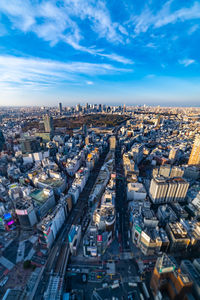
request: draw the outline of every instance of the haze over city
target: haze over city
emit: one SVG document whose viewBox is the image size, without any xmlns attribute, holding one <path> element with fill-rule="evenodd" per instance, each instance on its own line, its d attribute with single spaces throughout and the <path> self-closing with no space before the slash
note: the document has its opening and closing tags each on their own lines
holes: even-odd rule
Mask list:
<svg viewBox="0 0 200 300">
<path fill-rule="evenodd" d="M 95 1 L 91 0 L 69 1 L 56 1 L 0 0 L 0 105 L 57 105 L 57 100 L 61 99 L 64 105 L 71 105 L 75 102 L 86 103 L 84 102 L 97 103 L 135 105 L 139 104 L 185 106 L 189 104 L 193 106 L 199 106 L 200 83 L 200 56 L 199 52 L 200 32 L 200 5 L 198 1 L 179 1 L 175 0 L 165 1 L 156 0 L 152 1 L 131 0 L 121 1 Z"/>
</svg>

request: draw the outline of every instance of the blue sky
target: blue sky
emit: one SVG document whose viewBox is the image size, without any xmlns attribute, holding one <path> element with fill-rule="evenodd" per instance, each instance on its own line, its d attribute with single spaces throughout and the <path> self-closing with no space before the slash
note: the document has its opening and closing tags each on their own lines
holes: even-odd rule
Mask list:
<svg viewBox="0 0 200 300">
<path fill-rule="evenodd" d="M 200 1 L 186 0 L 122 0 L 67 0 L 63 1 L 19 0 L 0 0 L 0 105 L 56 105 L 60 101 L 65 105 L 72 105 L 76 103 L 96 103 L 138 105 L 143 104 L 191 106 L 200 106 Z"/>
</svg>

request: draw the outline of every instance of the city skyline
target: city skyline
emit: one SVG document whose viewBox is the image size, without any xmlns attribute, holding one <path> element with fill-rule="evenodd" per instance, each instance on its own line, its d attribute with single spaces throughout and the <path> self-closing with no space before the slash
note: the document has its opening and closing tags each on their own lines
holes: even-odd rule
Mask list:
<svg viewBox="0 0 200 300">
<path fill-rule="evenodd" d="M 55 106 L 60 102 L 65 106 L 77 103 L 102 103 L 112 105 L 128 105 L 195 106 L 199 106 L 200 81 L 199 70 L 200 63 L 198 48 L 200 33 L 200 4 L 196 1 L 179 1 L 175 0 L 165 1 L 128 1 L 123 2 L 109 1 L 28 1 L 8 1 L 2 0 L 0 4 L 0 16 L 1 20 L 0 31 L 0 85 L 1 89 L 0 98 L 0 106 L 15 106 L 34 105 Z"/>
</svg>

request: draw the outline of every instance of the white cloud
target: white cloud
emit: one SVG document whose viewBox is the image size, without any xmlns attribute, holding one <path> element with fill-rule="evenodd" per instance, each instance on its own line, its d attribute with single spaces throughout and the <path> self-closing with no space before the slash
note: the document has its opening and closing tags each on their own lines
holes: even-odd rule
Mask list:
<svg viewBox="0 0 200 300">
<path fill-rule="evenodd" d="M 193 59 L 182 59 L 184 60 L 179 60 L 179 64 L 181 64 L 185 66 L 185 67 L 189 67 L 188 66 L 195 63 L 195 60 Z"/>
<path fill-rule="evenodd" d="M 88 85 L 92 85 L 95 84 L 91 81 L 86 81 L 86 84 Z"/>
<path fill-rule="evenodd" d="M 188 34 L 191 35 L 199 29 L 199 25 L 197 24 L 195 24 L 195 25 L 191 27 L 188 31 Z"/>
<path fill-rule="evenodd" d="M 5 88 L 28 87 L 32 87 L 39 88 L 47 86 L 52 86 L 65 83 L 66 82 L 81 82 L 81 76 L 87 75 L 88 76 L 111 74 L 121 72 L 130 72 L 130 69 L 117 68 L 109 64 L 103 64 L 79 62 L 75 62 L 65 63 L 57 61 L 34 58 L 29 58 L 9 56 L 0 56 L 0 86 Z M 93 81 L 88 81 L 88 85 Z"/>
<path fill-rule="evenodd" d="M 176 10 L 172 12 L 170 11 L 171 3 L 174 1 L 170 0 L 164 4 L 161 10 L 156 13 L 153 13 L 153 12 L 147 5 L 140 15 L 136 16 L 134 16 L 131 20 L 135 26 L 134 30 L 136 34 L 141 34 L 139 33 L 145 32 L 151 27 L 155 28 L 159 28 L 164 26 L 168 24 L 172 24 L 178 22 L 183 22 L 188 20 L 199 19 L 200 17 L 200 5 L 198 2 L 194 2 L 194 4 L 190 7 L 183 8 Z"/>
<path fill-rule="evenodd" d="M 154 44 L 156 43 L 151 43 L 151 42 L 147 44 L 146 47 L 155 49 L 156 48 L 158 47 Z"/>
<path fill-rule="evenodd" d="M 102 0 L 70 0 L 64 1 L 62 0 L 57 3 L 53 0 L 46 2 L 36 2 L 28 0 L 0 0 L 0 14 L 3 13 L 9 18 L 12 23 L 13 28 L 16 28 L 24 32 L 33 32 L 40 38 L 48 42 L 53 46 L 61 41 L 67 43 L 76 50 L 86 52 L 95 55 L 103 56 L 108 59 L 127 64 L 132 63 L 130 60 L 116 54 L 107 54 L 92 45 L 86 47 L 82 45 L 87 42 L 87 33 L 81 30 L 81 25 L 83 21 L 88 22 L 90 27 L 97 36 L 97 38 L 103 38 L 112 43 L 124 43 L 124 39 L 128 34 L 125 28 L 120 24 L 112 22 L 109 12 L 104 1 Z"/>
<path fill-rule="evenodd" d="M 125 64 L 132 64 L 135 63 L 131 60 L 122 56 L 120 56 L 116 54 L 112 53 L 113 54 L 98 53 L 96 54 L 99 56 L 100 56 L 108 58 L 111 60 L 119 62 Z"/>
</svg>

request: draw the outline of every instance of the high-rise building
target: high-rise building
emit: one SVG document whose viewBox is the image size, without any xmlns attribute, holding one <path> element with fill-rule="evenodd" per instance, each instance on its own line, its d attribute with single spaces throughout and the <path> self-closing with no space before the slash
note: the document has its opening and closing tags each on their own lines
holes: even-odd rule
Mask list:
<svg viewBox="0 0 200 300">
<path fill-rule="evenodd" d="M 150 285 L 155 299 L 162 299 L 161 297 L 157 298 L 158 294 L 164 292 L 170 299 L 175 300 L 182 299 L 184 300 L 189 299 L 189 295 L 192 290 L 192 287 L 193 283 L 189 276 L 184 272 L 182 270 L 178 269 L 175 263 L 165 254 L 162 255 L 164 256 L 159 257 L 156 262 L 156 263 L 151 279 Z"/>
<path fill-rule="evenodd" d="M 116 137 L 115 136 L 111 136 L 109 140 L 110 146 L 110 150 L 115 150 L 116 144 Z"/>
<path fill-rule="evenodd" d="M 28 153 L 32 153 L 40 151 L 41 147 L 40 146 L 39 140 L 38 142 L 37 138 L 33 137 L 28 137 L 24 139 L 21 139 L 21 150 L 23 154 Z"/>
<path fill-rule="evenodd" d="M 160 203 L 165 202 L 165 200 L 168 188 L 168 184 L 164 178 L 162 177 L 157 177 L 151 180 L 150 191 L 151 198 L 154 203 Z"/>
<path fill-rule="evenodd" d="M 190 156 L 188 163 L 188 165 L 199 165 L 200 163 L 200 135 L 197 135 L 194 142 L 192 150 Z"/>
<path fill-rule="evenodd" d="M 180 167 L 176 166 L 173 166 L 170 173 L 170 178 L 177 177 L 183 177 L 184 173 L 184 169 Z"/>
<path fill-rule="evenodd" d="M 123 109 L 123 113 L 127 112 L 126 111 L 126 105 L 124 103 Z"/>
<path fill-rule="evenodd" d="M 53 118 L 51 116 L 47 115 L 46 114 L 43 118 L 45 131 L 46 132 L 52 133 L 54 131 L 53 122 Z"/>
<path fill-rule="evenodd" d="M 165 165 L 161 166 L 159 171 L 159 175 L 165 177 L 169 177 L 171 166 L 169 165 Z"/>
<path fill-rule="evenodd" d="M 170 159 L 172 163 L 176 161 L 178 159 L 179 153 L 179 149 L 177 148 L 172 148 L 169 153 L 169 159 Z"/>
<path fill-rule="evenodd" d="M 59 112 L 61 115 L 62 111 L 62 103 L 59 103 Z"/>
<path fill-rule="evenodd" d="M 0 153 L 2 151 L 4 143 L 5 143 L 5 139 L 2 131 L 0 129 Z"/>
<path fill-rule="evenodd" d="M 83 124 L 82 128 L 82 132 L 86 137 L 87 135 L 87 125 L 85 124 Z"/>
<path fill-rule="evenodd" d="M 150 191 L 150 195 L 153 202 L 154 203 L 160 203 L 179 202 L 183 202 L 185 199 L 189 187 L 189 183 L 185 180 L 184 179 L 179 177 L 171 179 L 172 178 L 156 177 L 151 180 Z"/>
<path fill-rule="evenodd" d="M 76 111 L 79 112 L 81 111 L 81 107 L 80 104 L 77 104 L 76 107 Z"/>
</svg>

